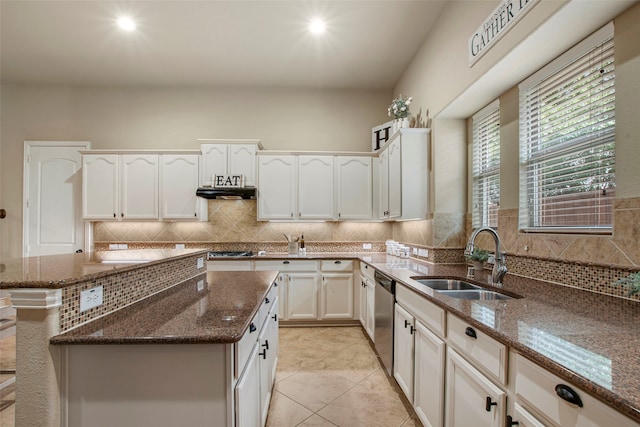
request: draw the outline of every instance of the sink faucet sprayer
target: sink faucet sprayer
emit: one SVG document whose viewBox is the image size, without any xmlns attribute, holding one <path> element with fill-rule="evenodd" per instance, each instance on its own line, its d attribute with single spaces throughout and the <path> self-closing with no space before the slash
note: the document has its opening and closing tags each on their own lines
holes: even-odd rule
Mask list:
<svg viewBox="0 0 640 427">
<path fill-rule="evenodd" d="M 489 227 L 480 227 L 474 231 L 470 237 L 465 250 L 465 255 L 471 255 L 474 250 L 474 243 L 477 236 L 480 232 L 486 231 L 490 233 L 493 237 L 496 245 L 494 259 L 494 265 L 492 271 L 491 281 L 493 286 L 501 287 L 503 278 L 507 272 L 506 261 L 506 255 L 504 252 L 500 252 L 501 242 L 499 237 L 496 231 Z"/>
</svg>

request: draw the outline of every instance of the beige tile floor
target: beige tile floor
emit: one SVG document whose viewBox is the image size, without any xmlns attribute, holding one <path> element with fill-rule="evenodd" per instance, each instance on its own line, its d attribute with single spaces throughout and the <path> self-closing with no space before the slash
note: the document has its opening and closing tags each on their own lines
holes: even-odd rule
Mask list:
<svg viewBox="0 0 640 427">
<path fill-rule="evenodd" d="M 266 426 L 277 427 L 309 426 L 370 427 L 402 427 L 421 426 L 410 406 L 393 380 L 387 377 L 367 339 L 360 327 L 316 327 L 312 328 L 280 328 L 280 354 L 275 385 Z M 0 411 L 0 427 L 14 427 L 14 404 Z M 5 348 L 1 355 L 9 359 L 11 353 L 15 354 L 15 340 L 4 341 Z M 15 399 L 13 391 L 1 399 L 6 401 Z"/>
<path fill-rule="evenodd" d="M 280 352 L 275 385 L 267 421 L 268 427 L 323 426 L 353 427 L 364 426 L 399 427 L 422 426 L 394 380 L 388 378 L 368 340 L 360 327 L 314 327 L 310 328 L 280 328 Z"/>
</svg>

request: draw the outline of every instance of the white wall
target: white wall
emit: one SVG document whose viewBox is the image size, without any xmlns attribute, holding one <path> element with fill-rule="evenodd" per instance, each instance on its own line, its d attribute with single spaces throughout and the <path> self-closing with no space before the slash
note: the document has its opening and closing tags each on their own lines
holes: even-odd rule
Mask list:
<svg viewBox="0 0 640 427">
<path fill-rule="evenodd" d="M 28 140 L 89 140 L 93 149 L 180 149 L 198 149 L 197 138 L 260 138 L 266 149 L 328 150 L 343 151 L 371 151 L 371 128 L 388 120 L 386 112 L 392 93 L 384 90 L 368 91 L 280 89 L 262 88 L 164 87 L 83 87 L 20 85 L 3 85 L 1 97 L 1 139 L 0 202 L 10 215 L 0 222 L 1 250 L 5 257 L 20 257 L 22 240 L 22 185 L 23 141 Z"/>
</svg>

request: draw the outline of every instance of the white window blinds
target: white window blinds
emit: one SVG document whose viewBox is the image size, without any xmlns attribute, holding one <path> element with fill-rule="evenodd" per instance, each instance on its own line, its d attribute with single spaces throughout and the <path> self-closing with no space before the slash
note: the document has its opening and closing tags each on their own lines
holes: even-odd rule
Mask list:
<svg viewBox="0 0 640 427">
<path fill-rule="evenodd" d="M 615 106 L 613 25 L 609 24 L 536 73 L 520 85 L 520 228 L 530 230 L 573 232 L 594 231 L 609 231 L 612 225 L 612 206 L 615 193 Z"/>
<path fill-rule="evenodd" d="M 472 215 L 472 224 L 474 228 L 485 226 L 498 227 L 498 216 L 500 192 L 500 121 L 499 102 L 495 101 L 473 116 L 473 146 Z"/>
</svg>

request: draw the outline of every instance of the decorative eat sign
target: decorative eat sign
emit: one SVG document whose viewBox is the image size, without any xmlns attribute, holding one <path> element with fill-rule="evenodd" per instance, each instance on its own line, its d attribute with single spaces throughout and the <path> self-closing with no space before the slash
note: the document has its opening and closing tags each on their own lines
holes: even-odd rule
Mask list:
<svg viewBox="0 0 640 427">
<path fill-rule="evenodd" d="M 244 187 L 244 175 L 214 175 L 213 187 Z"/>
</svg>

